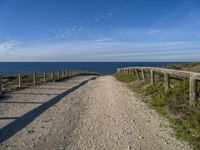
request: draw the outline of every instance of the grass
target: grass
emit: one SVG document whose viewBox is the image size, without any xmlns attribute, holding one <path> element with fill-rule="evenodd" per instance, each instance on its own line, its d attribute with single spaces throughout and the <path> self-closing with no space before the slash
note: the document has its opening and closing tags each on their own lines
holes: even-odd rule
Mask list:
<svg viewBox="0 0 200 150">
<path fill-rule="evenodd" d="M 136 80 L 136 77 L 132 74 L 126 74 L 120 73 L 116 73 L 115 76 L 117 80 L 124 82 L 130 82 Z"/>
<path fill-rule="evenodd" d="M 151 85 L 148 81 L 144 82 L 137 80 L 135 79 L 137 79 L 133 74 L 131 75 L 116 73 L 115 76 L 117 80 L 128 83 L 128 85 L 130 89 L 144 97 L 144 102 L 146 102 L 150 107 L 154 109 L 160 114 L 168 118 L 172 128 L 173 128 L 175 132 L 178 139 L 184 140 L 193 145 L 194 149 L 196 150 L 200 150 L 200 102 L 197 101 L 196 106 L 192 108 L 189 107 L 189 81 L 185 79 L 179 81 L 175 80 L 170 81 L 174 87 L 169 89 L 166 93 L 163 83 L 163 82 L 159 81 Z M 185 71 L 189 68 L 191 72 L 192 68 L 192 67 L 188 67 L 188 65 L 181 64 L 181 70 L 185 65 L 186 67 Z M 196 68 L 198 68 L 196 64 L 191 64 Z M 198 90 L 200 89 L 200 85 L 198 83 Z M 199 64 L 198 63 L 200 69 L 200 62 Z M 180 66 L 175 66 L 178 67 Z"/>
</svg>

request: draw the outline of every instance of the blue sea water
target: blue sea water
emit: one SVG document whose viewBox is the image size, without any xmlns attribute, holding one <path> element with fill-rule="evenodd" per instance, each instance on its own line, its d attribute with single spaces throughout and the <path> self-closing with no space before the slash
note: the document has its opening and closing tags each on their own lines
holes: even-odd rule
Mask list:
<svg viewBox="0 0 200 150">
<path fill-rule="evenodd" d="M 135 66 L 145 66 L 164 67 L 165 65 L 172 64 L 180 64 L 181 62 L 156 62 L 0 62 L 0 72 L 1 74 L 8 73 L 27 72 L 38 72 L 49 71 L 67 69 L 82 69 L 86 70 L 93 71 L 103 74 L 111 74 L 115 72 L 117 68 Z"/>
</svg>

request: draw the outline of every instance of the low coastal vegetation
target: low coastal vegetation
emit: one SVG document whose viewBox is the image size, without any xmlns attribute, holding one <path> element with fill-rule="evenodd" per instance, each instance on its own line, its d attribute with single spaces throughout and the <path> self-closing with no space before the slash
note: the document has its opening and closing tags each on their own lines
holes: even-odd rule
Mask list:
<svg viewBox="0 0 200 150">
<path fill-rule="evenodd" d="M 177 138 L 185 140 L 194 146 L 195 150 L 200 150 L 200 101 L 197 100 L 196 107 L 189 107 L 189 83 L 188 79 L 176 80 L 170 80 L 172 87 L 167 91 L 165 91 L 164 84 L 161 77 L 157 77 L 157 82 L 151 85 L 149 80 L 143 81 L 137 80 L 137 77 L 132 74 L 116 73 L 115 76 L 119 81 L 126 82 L 131 89 L 135 92 L 137 92 L 150 107 L 155 109 L 159 113 L 164 116 L 168 118 L 171 125 L 174 128 Z M 200 63 L 193 63 L 189 64 L 174 65 L 166 66 L 166 68 L 174 69 L 191 71 L 196 72 L 200 72 Z M 197 82 L 198 90 L 200 92 L 200 84 Z"/>
<path fill-rule="evenodd" d="M 5 93 L 10 92 L 15 90 L 24 88 L 28 87 L 32 85 L 38 85 L 43 83 L 52 81 L 56 82 L 79 75 L 99 75 L 98 73 L 94 72 L 87 71 L 81 70 L 72 70 L 69 72 L 65 72 L 64 70 L 62 71 L 52 72 L 34 73 L 26 73 L 28 74 L 23 73 L 15 74 L 1 75 L 0 78 L 0 99 L 3 95 L 3 93 Z"/>
<path fill-rule="evenodd" d="M 19 88 L 19 76 L 14 75 L 10 75 L 4 76 L 1 78 L 2 86 L 4 92 L 8 92 L 16 90 L 20 88 L 22 88 L 26 87 L 36 84 L 38 84 L 36 85 L 44 83 L 44 75 L 41 74 L 36 76 L 34 82 L 34 78 L 33 75 L 29 74 L 30 75 L 21 75 L 20 79 L 21 81 L 21 85 Z M 45 80 L 46 82 L 53 81 L 62 81 L 62 80 L 70 77 L 73 75 L 59 75 L 59 77 L 56 73 L 53 78 L 52 78 L 51 74 L 47 74 Z"/>
<path fill-rule="evenodd" d="M 192 63 L 186 63 L 178 65 L 174 64 L 166 66 L 167 69 L 184 70 L 187 71 L 195 72 L 199 72 L 200 74 L 200 62 L 196 62 Z"/>
</svg>

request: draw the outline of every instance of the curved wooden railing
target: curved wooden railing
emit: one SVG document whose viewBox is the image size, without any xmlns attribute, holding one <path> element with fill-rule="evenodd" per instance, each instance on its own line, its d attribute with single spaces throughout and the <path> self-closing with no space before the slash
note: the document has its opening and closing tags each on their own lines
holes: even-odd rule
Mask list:
<svg viewBox="0 0 200 150">
<path fill-rule="evenodd" d="M 194 106 L 197 99 L 197 81 L 200 81 L 200 73 L 191 72 L 187 71 L 176 70 L 170 69 L 161 68 L 153 67 L 128 67 L 124 68 L 119 68 L 118 67 L 117 72 L 136 75 L 139 80 L 141 80 L 145 81 L 146 77 L 147 78 L 146 74 L 148 74 L 148 77 L 151 83 L 153 84 L 155 81 L 155 74 L 159 74 L 163 75 L 164 79 L 165 90 L 167 91 L 170 87 L 170 78 L 177 79 L 184 78 L 188 78 L 190 87 L 189 90 L 189 100 L 190 106 Z"/>
</svg>

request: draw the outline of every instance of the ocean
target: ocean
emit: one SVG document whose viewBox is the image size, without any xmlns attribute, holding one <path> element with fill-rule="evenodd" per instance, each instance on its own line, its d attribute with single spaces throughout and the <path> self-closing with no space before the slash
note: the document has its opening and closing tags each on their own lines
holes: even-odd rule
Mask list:
<svg viewBox="0 0 200 150">
<path fill-rule="evenodd" d="M 26 72 L 24 73 L 33 72 L 40 72 L 57 70 L 68 69 L 83 69 L 85 70 L 97 72 L 101 74 L 111 74 L 115 72 L 117 68 L 135 66 L 145 66 L 164 67 L 165 65 L 174 64 L 179 64 L 184 62 L 0 62 L 0 73 L 3 74 L 11 73 Z"/>
</svg>

